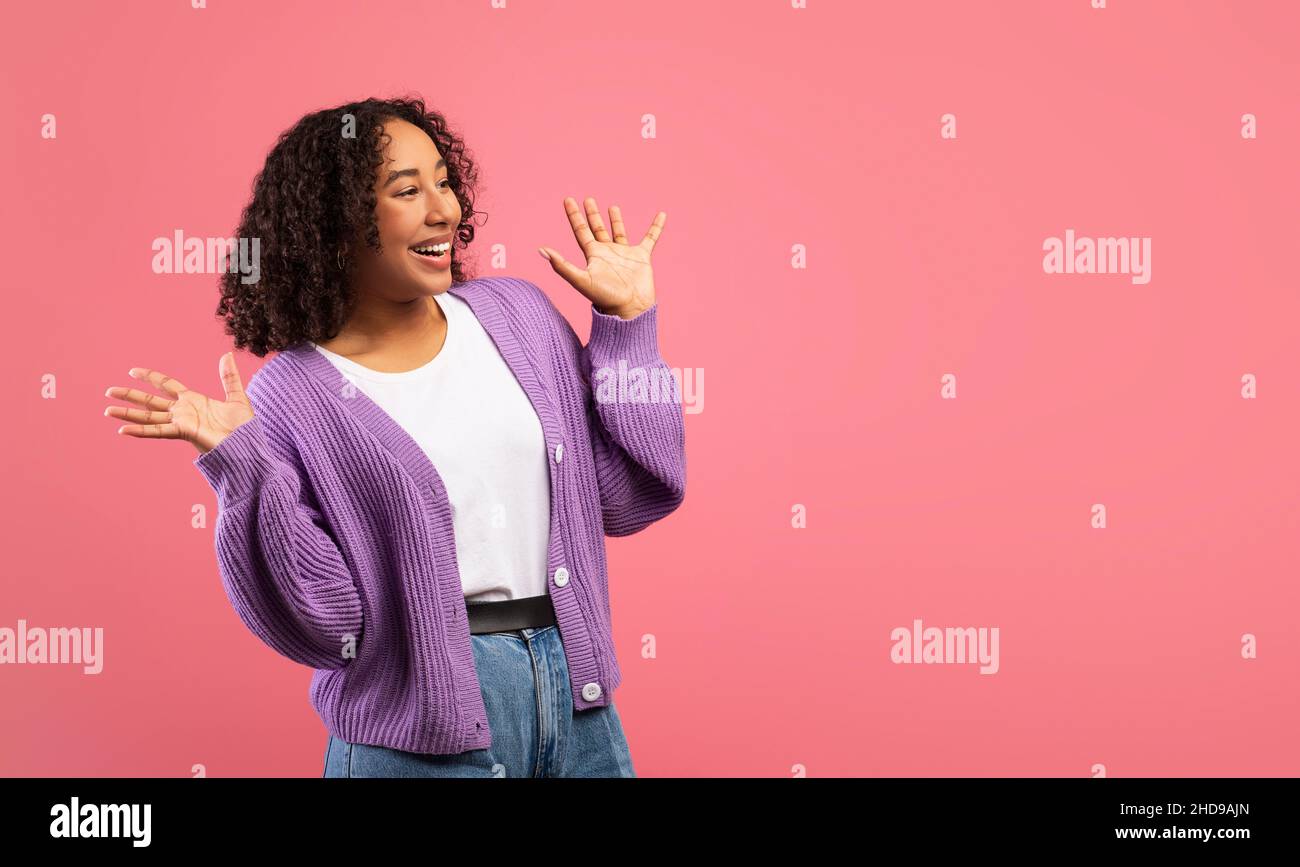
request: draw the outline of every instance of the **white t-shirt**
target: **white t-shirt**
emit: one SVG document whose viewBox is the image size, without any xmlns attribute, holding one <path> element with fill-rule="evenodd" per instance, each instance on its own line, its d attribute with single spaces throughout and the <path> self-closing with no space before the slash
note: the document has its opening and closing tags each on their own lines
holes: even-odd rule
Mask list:
<svg viewBox="0 0 1300 867">
<path fill-rule="evenodd" d="M 397 422 L 427 454 L 442 480 L 451 504 L 458 565 L 466 600 L 480 602 L 547 595 L 547 561 L 550 521 L 550 473 L 542 425 L 527 395 L 467 303 L 445 291 L 434 297 L 449 322 L 445 343 L 439 354 L 423 367 L 403 372 L 377 372 L 313 343 L 314 347 L 335 365 L 346 378 Z"/>
</svg>

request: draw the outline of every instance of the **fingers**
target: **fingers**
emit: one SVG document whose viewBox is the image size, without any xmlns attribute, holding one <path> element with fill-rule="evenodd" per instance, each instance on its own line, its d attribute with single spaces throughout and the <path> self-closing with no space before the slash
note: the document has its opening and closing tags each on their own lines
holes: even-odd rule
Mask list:
<svg viewBox="0 0 1300 867">
<path fill-rule="evenodd" d="M 145 368 L 130 368 L 129 375 L 133 378 L 147 380 L 156 387 L 175 397 L 187 390 L 183 383 L 156 370 Z"/>
<path fill-rule="evenodd" d="M 118 429 L 118 434 L 142 438 L 152 438 L 183 439 L 177 425 L 172 423 L 160 425 L 126 425 Z"/>
<path fill-rule="evenodd" d="M 564 202 L 565 210 L 580 247 L 586 254 L 589 244 L 595 241 L 627 244 L 628 240 L 620 209 L 615 205 L 610 207 L 610 216 L 613 233 L 612 238 L 605 226 L 596 201 L 593 197 L 587 197 L 584 201 L 585 212 L 572 197 L 565 197 Z M 651 252 L 659 239 L 666 221 L 666 212 L 660 211 L 639 244 Z"/>
<path fill-rule="evenodd" d="M 219 363 L 219 371 L 227 401 L 247 402 L 233 352 L 223 355 Z"/>
<path fill-rule="evenodd" d="M 571 197 L 565 197 L 564 202 L 565 209 L 576 238 L 581 249 L 585 252 L 587 248 L 595 239 L 577 202 Z"/>
<path fill-rule="evenodd" d="M 576 288 L 586 294 L 590 285 L 590 277 L 589 273 L 576 267 L 563 258 L 559 253 L 548 247 L 540 247 L 539 251 L 550 263 L 555 271 Z"/>
<path fill-rule="evenodd" d="M 111 387 L 105 392 L 105 396 L 128 401 L 151 409 L 165 411 L 170 409 L 174 401 L 146 392 L 137 389 L 120 387 Z"/>
<path fill-rule="evenodd" d="M 611 223 L 613 234 L 613 238 L 616 243 L 627 244 L 628 242 L 620 210 L 617 205 L 610 206 Z"/>
<path fill-rule="evenodd" d="M 143 424 L 157 425 L 171 422 L 171 413 L 162 411 L 157 412 L 117 406 L 111 406 L 105 409 L 105 416 L 120 418 Z"/>
<path fill-rule="evenodd" d="M 666 220 L 666 212 L 661 211 L 656 217 L 643 238 L 639 245 L 647 248 L 652 251 L 660 236 Z"/>
<path fill-rule="evenodd" d="M 163 438 L 182 439 L 180 432 L 171 419 L 170 407 L 177 402 L 138 389 L 121 387 L 111 387 L 105 391 L 105 396 L 120 399 L 149 408 L 149 410 L 115 406 L 105 408 L 104 416 L 124 419 L 137 423 L 119 427 L 117 433 L 143 438 Z M 132 368 L 131 375 L 135 376 L 139 368 Z M 162 374 L 157 374 L 160 380 L 167 380 Z M 174 380 L 169 381 L 174 384 L 179 384 Z"/>
<path fill-rule="evenodd" d="M 611 241 L 610 236 L 605 227 L 596 201 L 593 197 L 587 197 L 584 201 L 587 219 L 593 229 L 595 240 L 607 243 Z"/>
</svg>

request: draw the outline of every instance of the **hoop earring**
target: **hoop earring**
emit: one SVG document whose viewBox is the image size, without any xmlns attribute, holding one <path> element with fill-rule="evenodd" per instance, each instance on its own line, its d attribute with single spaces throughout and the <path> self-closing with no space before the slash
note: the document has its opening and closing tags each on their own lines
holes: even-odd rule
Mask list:
<svg viewBox="0 0 1300 867">
<path fill-rule="evenodd" d="M 346 264 L 342 255 L 341 250 L 336 250 L 336 259 L 340 270 L 346 270 Z"/>
</svg>

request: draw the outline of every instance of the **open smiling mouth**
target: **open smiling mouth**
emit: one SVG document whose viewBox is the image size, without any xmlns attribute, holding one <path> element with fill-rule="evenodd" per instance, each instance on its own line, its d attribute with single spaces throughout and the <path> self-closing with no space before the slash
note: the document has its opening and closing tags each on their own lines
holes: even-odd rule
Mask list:
<svg viewBox="0 0 1300 867">
<path fill-rule="evenodd" d="M 427 258 L 436 259 L 441 259 L 450 254 L 451 246 L 450 241 L 439 244 L 420 246 L 409 248 L 416 254 Z"/>
</svg>

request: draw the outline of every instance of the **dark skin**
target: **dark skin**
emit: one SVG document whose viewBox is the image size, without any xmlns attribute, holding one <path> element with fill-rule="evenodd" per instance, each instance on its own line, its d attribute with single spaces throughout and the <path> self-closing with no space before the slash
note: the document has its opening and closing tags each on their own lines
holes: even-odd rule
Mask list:
<svg viewBox="0 0 1300 867">
<path fill-rule="evenodd" d="M 376 217 L 383 253 L 377 253 L 357 237 L 345 253 L 357 295 L 356 308 L 337 336 L 319 345 L 377 371 L 392 372 L 410 371 L 431 361 L 444 347 L 448 323 L 434 297 L 451 287 L 451 269 L 432 269 L 409 249 L 430 237 L 454 233 L 463 213 L 439 162 L 443 159 L 432 140 L 417 126 L 398 120 L 387 122 L 386 162 L 375 175 Z M 554 270 L 604 314 L 630 320 L 654 305 L 655 296 L 650 257 L 667 217 L 660 211 L 639 244 L 629 244 L 618 206 L 610 207 L 611 236 L 592 197 L 584 201 L 585 210 L 570 196 L 563 203 L 572 229 L 586 260 L 587 270 L 577 268 L 547 246 L 538 249 Z M 231 351 L 220 358 L 219 371 L 225 400 L 212 399 L 158 370 L 138 367 L 129 369 L 130 377 L 150 383 L 164 395 L 127 387 L 110 387 L 104 395 L 129 402 L 135 407 L 109 406 L 104 415 L 129 421 L 117 433 L 140 438 L 183 439 L 205 454 L 254 415 Z"/>
<path fill-rule="evenodd" d="M 378 170 L 374 188 L 376 199 L 375 215 L 383 253 L 377 253 L 356 237 L 346 255 L 350 264 L 349 277 L 357 293 L 357 307 L 338 335 L 319 344 L 366 367 L 385 372 L 399 372 L 414 369 L 434 359 L 444 344 L 448 321 L 432 297 L 448 290 L 452 281 L 450 268 L 435 271 L 408 249 L 429 237 L 451 235 L 461 223 L 462 209 L 448 180 L 443 158 L 430 138 L 419 128 L 404 121 L 389 121 L 384 129 L 392 138 L 386 149 L 387 163 Z M 415 174 L 398 174 L 412 169 Z"/>
</svg>

